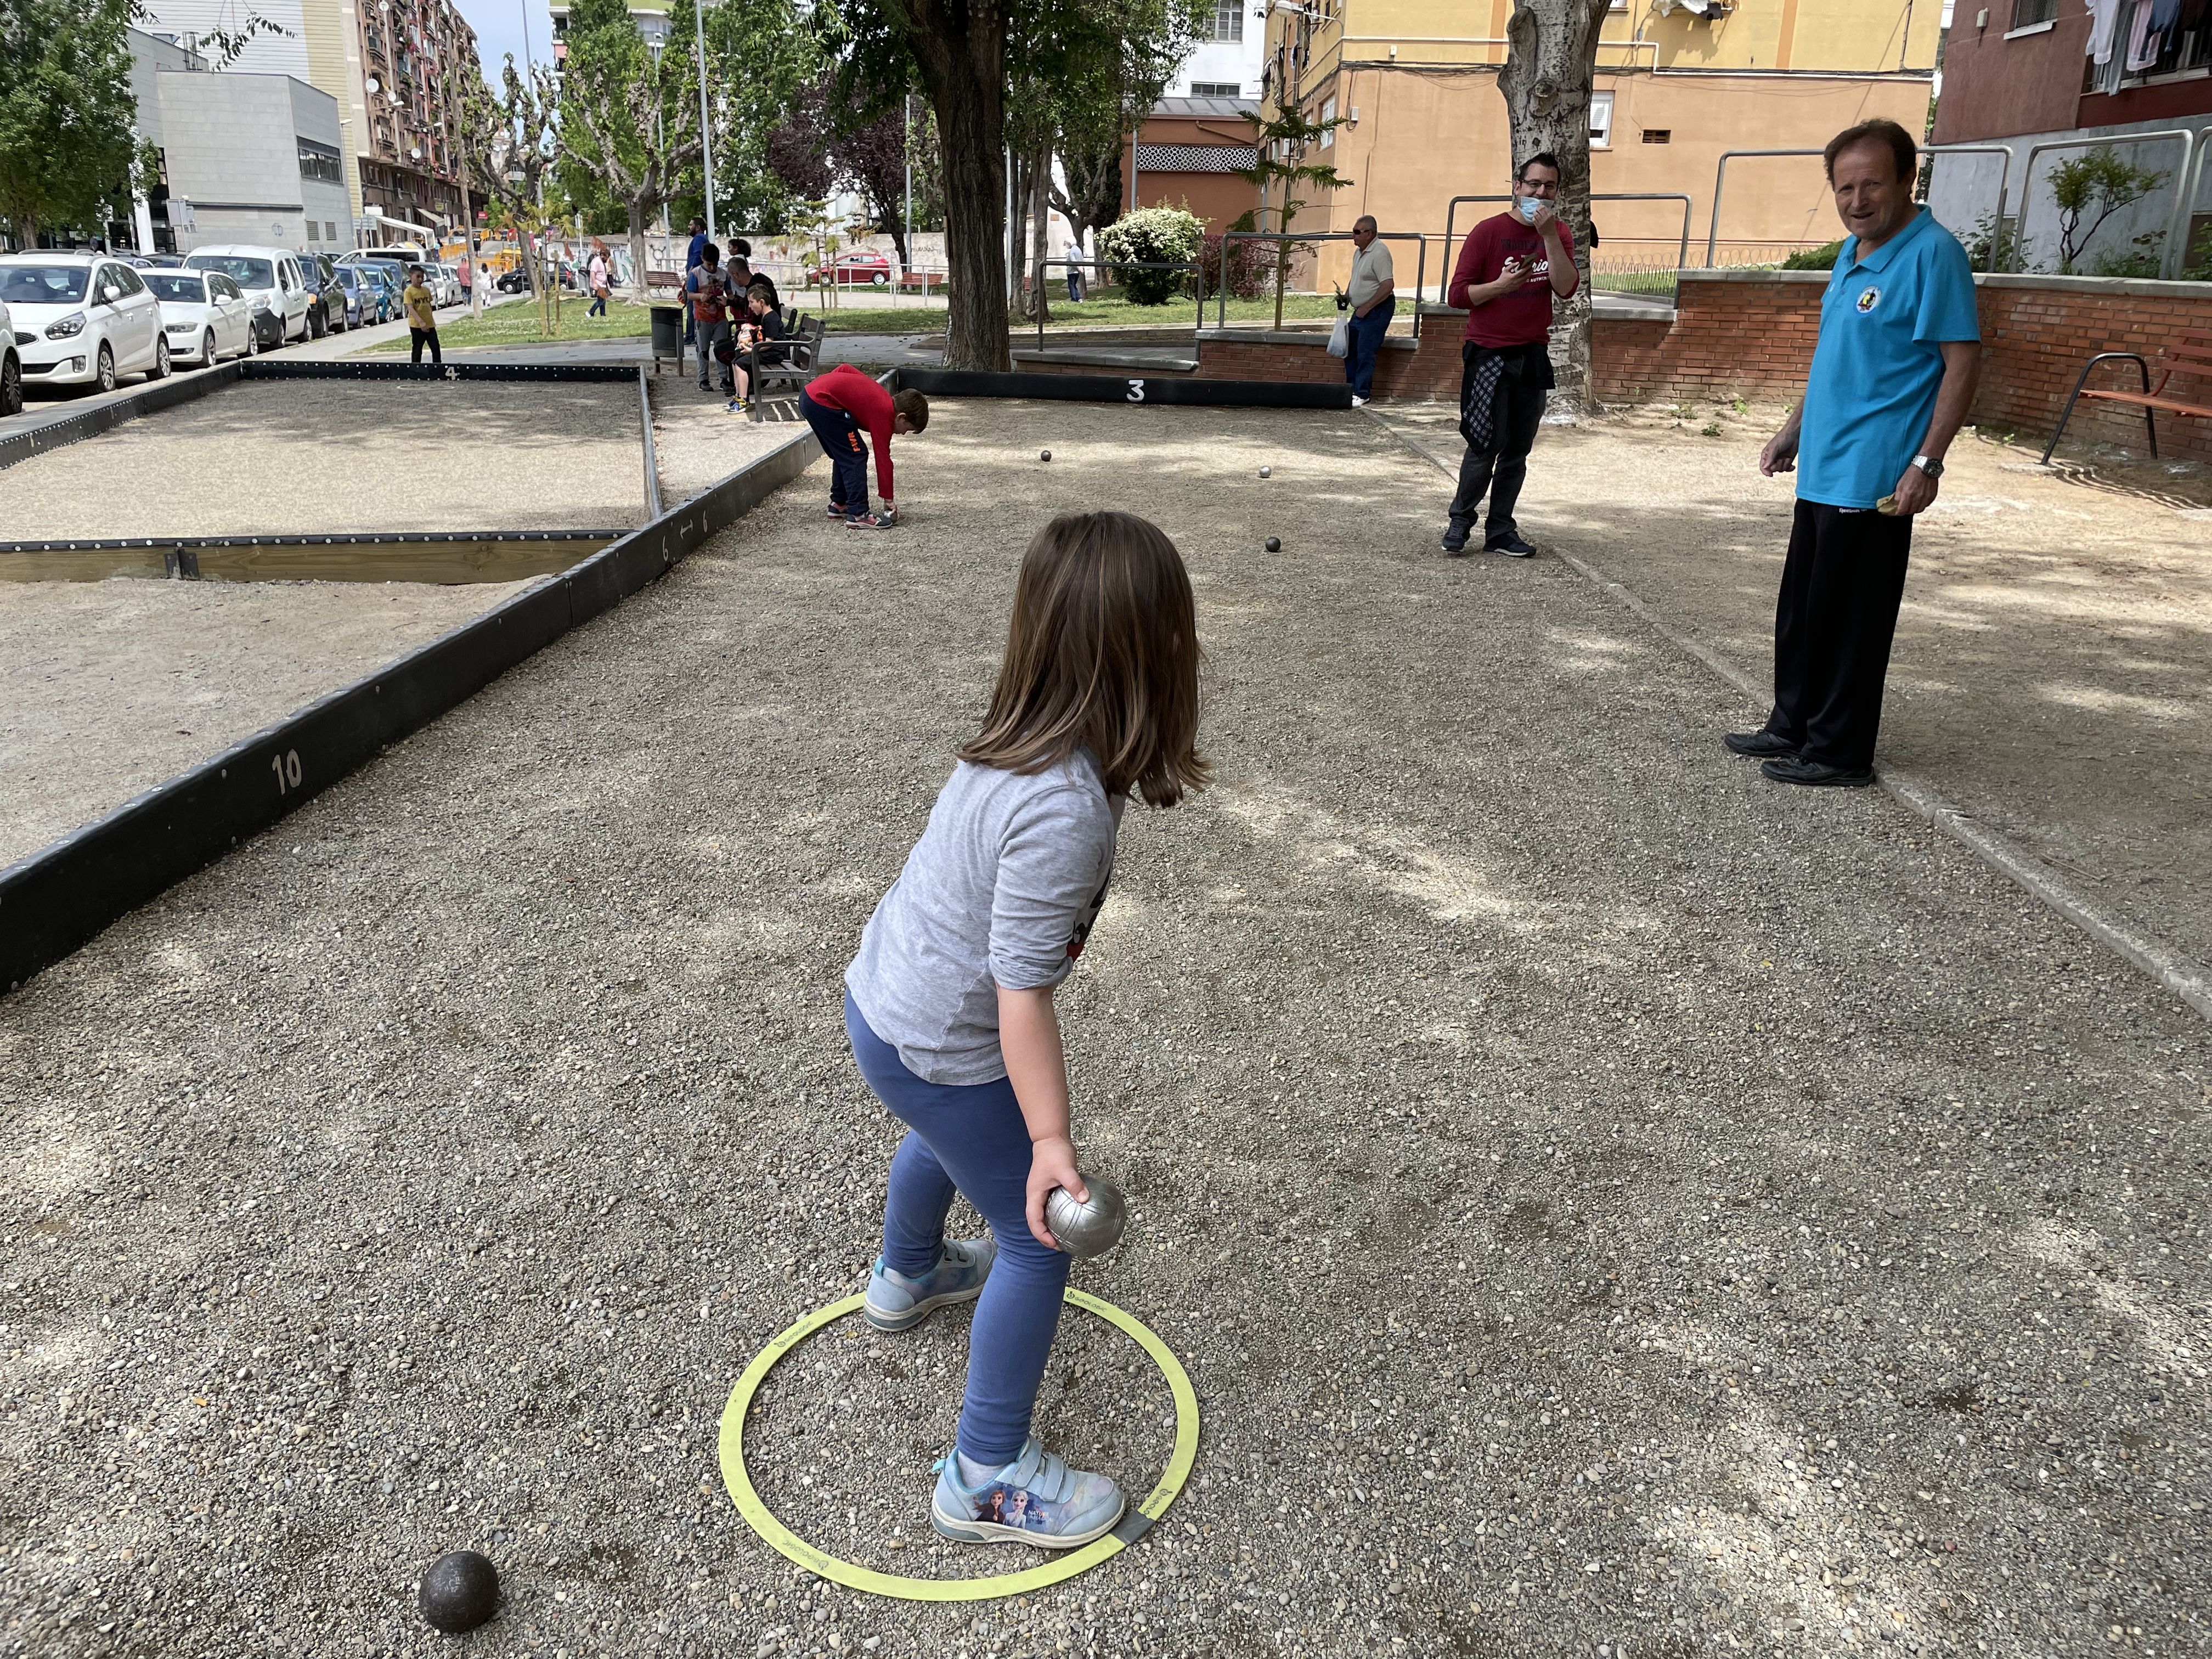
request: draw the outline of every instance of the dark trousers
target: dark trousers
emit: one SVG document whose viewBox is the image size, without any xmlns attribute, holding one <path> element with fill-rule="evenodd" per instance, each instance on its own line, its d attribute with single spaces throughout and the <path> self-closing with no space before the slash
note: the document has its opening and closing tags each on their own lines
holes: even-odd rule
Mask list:
<svg viewBox="0 0 2212 1659">
<path fill-rule="evenodd" d="M 1079 270 L 1072 269 L 1067 272 L 1066 282 L 1068 299 L 1073 303 L 1082 303 L 1085 299 L 1085 278 Z"/>
<path fill-rule="evenodd" d="M 708 389 L 710 376 L 719 367 L 714 348 L 732 342 L 731 324 L 726 319 L 698 324 L 698 386 L 702 390 Z M 726 395 L 735 395 L 733 364 L 719 366 L 722 388 Z"/>
<path fill-rule="evenodd" d="M 1775 703 L 1765 729 L 1797 744 L 1805 758 L 1849 769 L 1868 768 L 1875 752 L 1887 671 L 1907 568 L 1912 520 L 1856 510 L 1799 501 L 1776 606 Z"/>
<path fill-rule="evenodd" d="M 595 316 L 603 316 L 607 314 L 607 298 L 604 293 L 595 293 L 586 313 L 587 317 Z"/>
<path fill-rule="evenodd" d="M 1471 527 L 1486 490 L 1490 498 L 1484 536 L 1486 542 L 1517 531 L 1513 511 L 1525 479 L 1527 459 L 1540 425 L 1547 401 L 1547 389 L 1532 386 L 1510 374 L 1498 375 L 1492 409 L 1490 447 L 1479 450 L 1470 446 L 1463 457 L 1457 489 L 1450 507 L 1450 525 L 1463 532 Z M 1462 346 L 1463 372 L 1462 405 L 1464 409 L 1473 374 L 1474 347 L 1471 342 Z"/>
<path fill-rule="evenodd" d="M 1345 361 L 1346 378 L 1358 398 L 1370 398 L 1380 346 L 1395 314 L 1395 295 L 1371 309 L 1366 317 L 1352 316 L 1349 319 L 1347 352 Z"/>
<path fill-rule="evenodd" d="M 410 325 L 411 362 L 418 366 L 421 362 L 424 346 L 428 344 L 434 365 L 441 366 L 442 362 L 438 331 L 434 327 L 428 329 L 416 328 Z"/>
<path fill-rule="evenodd" d="M 848 412 L 821 405 L 802 389 L 800 404 L 807 421 L 834 465 L 830 502 L 850 517 L 860 517 L 869 510 L 866 441 L 858 421 Z"/>
</svg>

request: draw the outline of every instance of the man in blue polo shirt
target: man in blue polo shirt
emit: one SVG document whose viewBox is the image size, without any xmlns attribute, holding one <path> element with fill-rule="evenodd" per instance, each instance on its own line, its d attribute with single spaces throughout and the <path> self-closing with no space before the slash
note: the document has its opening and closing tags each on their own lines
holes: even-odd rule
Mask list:
<svg viewBox="0 0 2212 1659">
<path fill-rule="evenodd" d="M 1761 453 L 1762 474 L 1798 470 L 1797 503 L 1777 607 L 1774 708 L 1761 731 L 1726 736 L 1730 750 L 1763 760 L 1762 773 L 1777 782 L 1850 787 L 1869 783 L 1887 669 L 1906 573 L 1912 517 L 1936 500 L 1944 454 L 1972 404 L 1979 368 L 1979 337 L 1971 264 L 1957 240 L 1911 199 L 1918 161 L 1914 139 L 1896 123 L 1876 118 L 1838 133 L 1824 152 L 1826 172 L 1847 234 L 1822 301 L 1819 337 L 1804 400 Z"/>
</svg>

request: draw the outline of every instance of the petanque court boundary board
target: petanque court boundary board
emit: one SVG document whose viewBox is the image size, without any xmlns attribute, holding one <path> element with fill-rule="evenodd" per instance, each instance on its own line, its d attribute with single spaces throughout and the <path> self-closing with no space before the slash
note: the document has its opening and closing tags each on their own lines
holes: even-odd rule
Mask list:
<svg viewBox="0 0 2212 1659">
<path fill-rule="evenodd" d="M 896 389 L 915 388 L 929 396 L 1098 402 L 1185 406 L 1236 406 L 1349 410 L 1352 404 L 1349 383 L 1286 382 L 1202 379 L 1186 376 L 1102 376 L 902 368 L 896 370 Z"/>
<path fill-rule="evenodd" d="M 59 413 L 31 428 L 0 438 L 0 471 L 46 452 L 94 436 L 145 415 L 192 401 L 240 380 L 246 359 L 151 383 L 125 397 L 88 409 Z"/>
<path fill-rule="evenodd" d="M 166 889 L 283 817 L 393 744 L 424 726 L 541 648 L 657 579 L 696 548 L 804 471 L 821 449 L 810 431 L 804 432 L 550 580 L 300 710 L 0 872 L 0 985 L 10 992 Z M 636 371 L 627 368 L 591 377 L 629 380 Z"/>
</svg>

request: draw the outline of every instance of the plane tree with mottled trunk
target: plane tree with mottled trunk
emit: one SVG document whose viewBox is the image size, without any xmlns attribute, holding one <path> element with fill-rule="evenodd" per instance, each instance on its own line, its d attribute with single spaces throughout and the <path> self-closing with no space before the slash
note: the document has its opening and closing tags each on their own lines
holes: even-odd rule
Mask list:
<svg viewBox="0 0 2212 1659">
<path fill-rule="evenodd" d="M 626 14 L 578 33 L 572 25 L 560 92 L 559 161 L 601 188 L 624 210 L 633 266 L 641 286 L 647 269 L 644 234 L 653 216 L 680 188 L 684 170 L 699 165 L 702 153 L 698 117 L 696 34 L 672 29 L 665 51 L 654 53 Z"/>
<path fill-rule="evenodd" d="M 1497 82 L 1508 109 L 1512 169 L 1539 151 L 1549 151 L 1559 159 L 1560 177 L 1555 210 L 1569 228 L 1582 278 L 1574 295 L 1561 302 L 1551 347 L 1557 386 L 1553 405 L 1564 413 L 1578 414 L 1589 409 L 1591 367 L 1589 216 L 1590 173 L 1589 119 L 1599 37 L 1610 8 L 1608 0 L 1519 0 L 1506 25 L 1508 55 Z"/>
</svg>

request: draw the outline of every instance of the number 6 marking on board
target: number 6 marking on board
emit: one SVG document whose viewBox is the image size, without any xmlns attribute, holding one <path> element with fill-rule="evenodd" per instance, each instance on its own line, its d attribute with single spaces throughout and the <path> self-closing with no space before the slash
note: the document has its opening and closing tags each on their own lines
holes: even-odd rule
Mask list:
<svg viewBox="0 0 2212 1659">
<path fill-rule="evenodd" d="M 1140 379 L 1130 379 L 1127 383 L 1129 389 L 1127 400 L 1134 403 L 1145 402 L 1145 382 Z"/>
<path fill-rule="evenodd" d="M 301 761 L 296 750 L 290 750 L 281 756 L 271 756 L 271 764 L 280 796 L 291 788 L 296 788 L 301 785 L 302 773 Z"/>
</svg>

